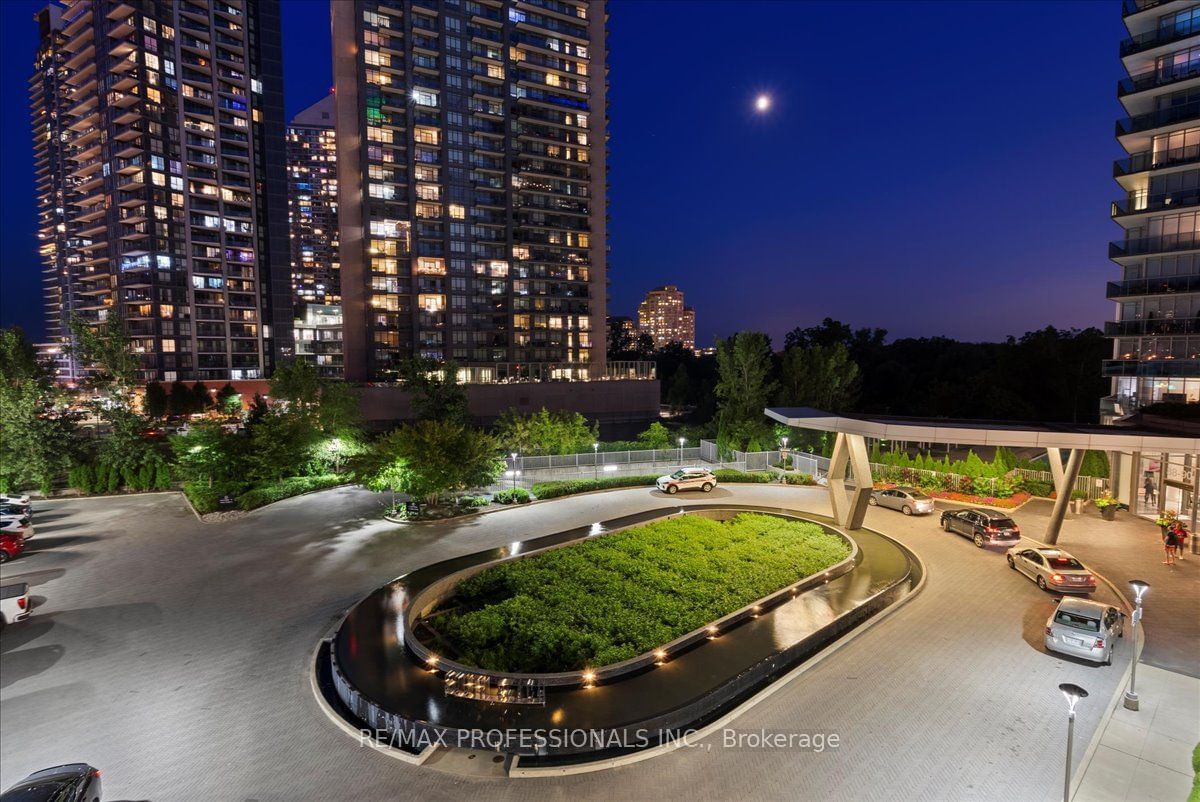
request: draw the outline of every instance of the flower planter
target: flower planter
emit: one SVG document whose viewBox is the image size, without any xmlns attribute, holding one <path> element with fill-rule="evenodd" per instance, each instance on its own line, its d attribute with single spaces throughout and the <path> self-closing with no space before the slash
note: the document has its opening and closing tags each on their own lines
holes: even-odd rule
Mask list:
<svg viewBox="0 0 1200 802">
<path fill-rule="evenodd" d="M 1113 505 L 1104 507 L 1100 511 L 1103 519 L 1107 521 L 1114 521 L 1116 517 L 1117 507 Z"/>
</svg>

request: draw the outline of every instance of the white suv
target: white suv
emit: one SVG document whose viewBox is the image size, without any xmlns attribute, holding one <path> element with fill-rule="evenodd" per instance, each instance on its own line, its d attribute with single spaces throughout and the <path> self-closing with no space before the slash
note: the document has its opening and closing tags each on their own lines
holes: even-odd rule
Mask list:
<svg viewBox="0 0 1200 802">
<path fill-rule="evenodd" d="M 717 480 L 714 474 L 709 470 L 700 468 L 681 469 L 669 475 L 659 477 L 656 481 L 656 486 L 660 491 L 670 494 L 674 494 L 680 490 L 701 490 L 705 492 L 711 491 L 717 484 Z"/>
</svg>

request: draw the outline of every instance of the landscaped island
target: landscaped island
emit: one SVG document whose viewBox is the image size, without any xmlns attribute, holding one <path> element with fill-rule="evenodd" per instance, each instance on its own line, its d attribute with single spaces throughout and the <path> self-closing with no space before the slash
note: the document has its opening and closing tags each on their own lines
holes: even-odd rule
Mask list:
<svg viewBox="0 0 1200 802">
<path fill-rule="evenodd" d="M 816 524 L 747 512 L 725 522 L 694 515 L 677 516 L 494 566 L 464 581 L 427 623 L 439 637 L 437 647 L 449 659 L 481 668 L 509 672 L 558 672 L 607 665 L 643 654 L 843 560 L 851 553 L 847 542 Z"/>
</svg>

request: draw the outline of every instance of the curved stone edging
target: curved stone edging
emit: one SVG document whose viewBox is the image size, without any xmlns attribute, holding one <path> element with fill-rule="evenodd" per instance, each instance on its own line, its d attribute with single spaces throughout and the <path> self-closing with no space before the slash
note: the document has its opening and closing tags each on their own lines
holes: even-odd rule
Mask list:
<svg viewBox="0 0 1200 802">
<path fill-rule="evenodd" d="M 403 641 L 418 660 L 439 670 L 455 671 L 512 683 L 534 680 L 546 686 L 580 686 L 611 681 L 658 664 L 683 650 L 691 648 L 717 634 L 724 634 L 734 627 L 810 589 L 851 571 L 860 559 L 859 545 L 843 531 L 829 525 L 816 524 L 843 539 L 852 548 L 849 556 L 821 572 L 803 578 L 649 651 L 617 663 L 565 672 L 540 673 L 504 672 L 464 664 L 439 656 L 417 638 L 412 625 L 452 594 L 453 589 L 465 579 L 497 565 L 557 549 L 572 546 L 590 539 L 593 535 L 585 535 L 570 541 L 507 556 L 448 574 L 413 597 L 403 621 Z M 745 511 L 713 509 L 690 511 L 669 512 L 657 518 L 604 532 L 605 536 L 654 522 L 687 515 L 709 516 L 704 513 L 731 513 L 730 518 Z M 756 513 L 811 523 L 817 523 L 807 519 L 778 513 Z"/>
</svg>

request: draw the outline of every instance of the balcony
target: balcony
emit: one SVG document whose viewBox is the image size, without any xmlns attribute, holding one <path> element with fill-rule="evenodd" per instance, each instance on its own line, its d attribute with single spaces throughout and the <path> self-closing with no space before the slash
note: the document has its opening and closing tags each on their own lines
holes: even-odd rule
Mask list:
<svg viewBox="0 0 1200 802">
<path fill-rule="evenodd" d="M 1113 299 L 1151 295 L 1162 295 L 1179 293 L 1200 292 L 1200 275 L 1185 275 L 1180 276 L 1134 279 L 1107 283 L 1106 292 L 1106 298 Z"/>
<path fill-rule="evenodd" d="M 1120 54 L 1122 58 L 1181 40 L 1200 33 L 1200 19 L 1193 19 L 1185 22 L 1178 22 L 1171 26 L 1149 31 L 1145 33 L 1129 37 L 1122 41 L 1120 45 Z"/>
<path fill-rule="evenodd" d="M 1134 215 L 1176 210 L 1197 206 L 1200 202 L 1200 187 L 1179 191 L 1147 196 L 1143 194 L 1131 193 L 1130 197 L 1122 200 L 1114 201 L 1111 205 L 1111 215 L 1114 219 Z"/>
<path fill-rule="evenodd" d="M 1200 232 L 1184 232 L 1186 233 L 1132 239 L 1110 242 L 1109 247 L 1109 259 L 1118 259 L 1151 254 L 1200 249 Z"/>
<path fill-rule="evenodd" d="M 1181 66 L 1150 70 L 1118 80 L 1118 97 L 1122 97 L 1151 89 L 1168 86 L 1200 75 L 1200 62 L 1192 62 Z"/>
<path fill-rule="evenodd" d="M 1193 334 L 1200 333 L 1200 316 L 1189 318 L 1162 318 L 1140 319 L 1121 321 L 1109 321 L 1105 323 L 1104 332 L 1106 336 L 1135 336 Z"/>
<path fill-rule="evenodd" d="M 1187 103 L 1139 115 L 1119 119 L 1116 123 L 1116 137 L 1143 132 L 1178 123 L 1200 119 L 1200 100 L 1196 100 Z"/>
<path fill-rule="evenodd" d="M 1142 361 L 1113 359 L 1104 361 L 1102 365 L 1102 375 L 1106 377 L 1126 377 L 1131 376 L 1153 378 L 1200 377 L 1200 359 L 1159 359 Z"/>
</svg>

